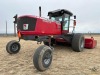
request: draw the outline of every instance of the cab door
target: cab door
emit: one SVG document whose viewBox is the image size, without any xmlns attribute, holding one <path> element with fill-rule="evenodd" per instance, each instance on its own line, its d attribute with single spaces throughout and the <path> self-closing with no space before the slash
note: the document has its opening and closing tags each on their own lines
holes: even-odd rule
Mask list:
<svg viewBox="0 0 100 75">
<path fill-rule="evenodd" d="M 65 15 L 63 19 L 62 28 L 62 34 L 66 34 L 69 33 L 69 28 L 70 20 L 70 16 L 66 14 Z"/>
</svg>

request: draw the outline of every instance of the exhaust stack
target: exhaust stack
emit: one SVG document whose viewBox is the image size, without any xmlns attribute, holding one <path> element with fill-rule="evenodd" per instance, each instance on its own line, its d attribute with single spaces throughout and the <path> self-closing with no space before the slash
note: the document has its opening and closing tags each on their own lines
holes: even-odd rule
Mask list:
<svg viewBox="0 0 100 75">
<path fill-rule="evenodd" d="M 41 6 L 39 6 L 39 17 L 41 17 Z"/>
</svg>

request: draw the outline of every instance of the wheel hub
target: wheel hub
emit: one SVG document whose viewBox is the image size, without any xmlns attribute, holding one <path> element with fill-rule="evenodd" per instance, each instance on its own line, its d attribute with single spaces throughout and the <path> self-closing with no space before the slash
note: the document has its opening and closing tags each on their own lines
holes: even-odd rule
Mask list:
<svg viewBox="0 0 100 75">
<path fill-rule="evenodd" d="M 18 50 L 18 46 L 19 45 L 16 44 L 12 45 L 12 49 L 13 51 L 17 51 Z"/>
<path fill-rule="evenodd" d="M 51 58 L 51 54 L 52 53 L 48 52 L 46 53 L 45 54 L 43 60 L 44 64 L 48 65 L 50 62 Z"/>
</svg>

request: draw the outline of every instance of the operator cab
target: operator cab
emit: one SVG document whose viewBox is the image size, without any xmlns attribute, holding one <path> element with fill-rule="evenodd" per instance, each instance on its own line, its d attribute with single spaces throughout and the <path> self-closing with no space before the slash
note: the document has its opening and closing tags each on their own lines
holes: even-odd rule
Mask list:
<svg viewBox="0 0 100 75">
<path fill-rule="evenodd" d="M 49 19 L 51 19 L 55 21 L 59 21 L 61 23 L 61 27 L 62 33 L 68 33 L 69 31 L 70 20 L 70 16 L 72 16 L 74 14 L 69 11 L 64 9 L 59 9 L 57 10 L 56 10 L 48 12 Z"/>
</svg>

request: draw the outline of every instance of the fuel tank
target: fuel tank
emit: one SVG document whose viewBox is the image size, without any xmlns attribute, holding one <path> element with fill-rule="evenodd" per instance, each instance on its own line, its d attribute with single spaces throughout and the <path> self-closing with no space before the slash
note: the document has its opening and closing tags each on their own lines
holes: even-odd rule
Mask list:
<svg viewBox="0 0 100 75">
<path fill-rule="evenodd" d="M 57 35 L 61 34 L 61 26 L 60 22 L 51 20 L 49 19 L 44 18 L 30 15 L 26 15 L 18 17 L 17 22 L 17 31 L 24 35 Z"/>
</svg>

